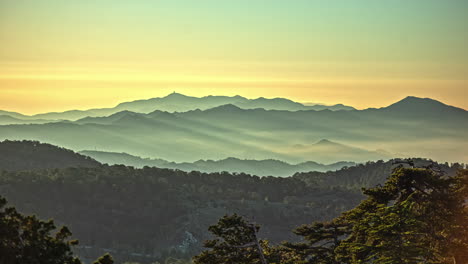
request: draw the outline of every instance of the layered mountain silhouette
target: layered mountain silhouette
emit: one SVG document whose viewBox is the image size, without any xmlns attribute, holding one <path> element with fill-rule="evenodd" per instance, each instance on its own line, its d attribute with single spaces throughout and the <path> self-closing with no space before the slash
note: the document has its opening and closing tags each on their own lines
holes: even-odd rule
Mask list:
<svg viewBox="0 0 468 264">
<path fill-rule="evenodd" d="M 363 162 L 370 160 L 387 159 L 397 156 L 421 156 L 443 161 L 455 161 L 466 162 L 468 158 L 464 150 L 468 145 L 468 114 L 465 110 L 446 105 L 430 99 L 408 97 L 397 103 L 384 108 L 376 109 L 341 111 L 324 110 L 320 111 L 310 110 L 290 111 L 284 110 L 244 109 L 231 103 L 204 110 L 196 110 L 172 113 L 158 110 L 148 113 L 138 113 L 126 110 L 104 117 L 88 117 L 75 121 L 22 125 L 0 125 L 0 139 L 30 139 L 48 142 L 75 150 L 97 150 L 111 152 L 123 152 L 145 157 L 155 157 L 176 162 L 194 162 L 201 159 L 220 160 L 230 157 L 252 160 L 276 159 L 295 164 L 312 160 L 316 162 L 327 164 L 340 161 Z M 182 97 L 176 94 L 172 97 Z M 402 153 L 397 155 L 391 153 Z"/>
<path fill-rule="evenodd" d="M 197 109 L 204 110 L 227 104 L 231 104 L 243 109 L 249 109 L 262 108 L 268 110 L 286 110 L 290 111 L 309 110 L 324 110 L 326 109 L 334 111 L 343 110 L 353 110 L 355 108 L 341 104 L 327 106 L 318 104 L 306 105 L 283 98 L 277 98 L 269 99 L 265 98 L 249 99 L 239 96 L 227 97 L 229 96 L 218 96 L 194 97 L 188 96 L 174 92 L 165 97 L 148 99 L 122 103 L 112 108 L 106 108 L 83 110 L 74 110 L 62 112 L 55 112 L 40 114 L 29 116 L 14 112 L 0 111 L 0 115 L 7 115 L 22 120 L 33 120 L 37 119 L 48 120 L 75 120 L 89 117 L 108 116 L 121 111 L 129 111 L 139 113 L 149 113 L 157 110 L 169 112 L 184 112 Z M 10 124 L 20 124 L 25 122 L 15 120 L 11 120 Z"/>
<path fill-rule="evenodd" d="M 275 176 L 284 177 L 291 176 L 298 172 L 303 172 L 318 171 L 322 172 L 339 170 L 344 167 L 356 165 L 354 162 L 339 162 L 326 165 L 311 161 L 295 164 L 290 164 L 282 161 L 270 159 L 268 160 L 244 160 L 236 158 L 228 158 L 221 160 L 200 160 L 192 163 L 187 162 L 181 163 L 171 162 L 161 159 L 142 158 L 125 153 L 120 153 L 96 151 L 80 151 L 80 154 L 90 157 L 102 163 L 113 165 L 121 164 L 138 168 L 147 166 L 152 167 L 175 169 L 186 171 L 199 171 L 209 173 L 225 171 L 232 173 L 245 173 L 260 176 Z"/>
</svg>

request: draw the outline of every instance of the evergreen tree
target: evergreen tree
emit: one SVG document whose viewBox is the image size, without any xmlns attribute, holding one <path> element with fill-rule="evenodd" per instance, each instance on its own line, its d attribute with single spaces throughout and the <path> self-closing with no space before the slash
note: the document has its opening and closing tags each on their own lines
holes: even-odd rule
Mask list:
<svg viewBox="0 0 468 264">
<path fill-rule="evenodd" d="M 307 260 L 306 263 L 323 264 L 336 264 L 340 263 L 335 260 L 335 249 L 340 245 L 342 237 L 350 232 L 350 225 L 346 223 L 344 220 L 339 218 L 333 221 L 324 223 L 320 222 L 317 222 L 310 225 L 303 225 L 295 229 L 294 234 L 304 237 L 306 242 L 298 243 L 285 242 L 284 245 L 300 255 L 303 260 Z"/>
<path fill-rule="evenodd" d="M 72 234 L 70 230 L 64 226 L 57 230 L 53 220 L 43 221 L 34 216 L 26 216 L 20 213 L 13 207 L 6 207 L 7 200 L 0 196 L 0 264 L 83 264 L 72 252 L 71 247 L 78 244 L 78 240 L 70 240 Z M 95 264 L 113 264 L 112 258 L 108 253 L 95 262 Z"/>
<path fill-rule="evenodd" d="M 462 258 L 462 254 L 468 250 L 467 243 L 468 236 L 467 229 L 468 222 L 465 201 L 468 196 L 466 195 L 467 171 L 461 171 L 457 177 L 446 177 L 441 174 L 428 169 L 409 169 L 398 167 L 384 185 L 363 191 L 369 197 L 354 209 L 344 214 L 344 218 L 353 226 L 350 235 L 336 248 L 337 260 L 348 263 L 451 263 L 455 260 Z"/>
<path fill-rule="evenodd" d="M 57 229 L 52 220 L 46 221 L 42 221 L 34 216 L 25 216 L 17 212 L 15 208 L 11 207 L 5 207 L 7 202 L 4 198 L 0 197 L 0 264 L 73 264 L 81 264 L 80 260 L 74 256 L 70 247 L 79 243 L 75 240 L 70 240 L 71 233 L 68 228 L 63 227 L 54 234 L 51 233 Z"/>
<path fill-rule="evenodd" d="M 259 226 L 249 223 L 240 216 L 235 214 L 231 216 L 226 215 L 219 220 L 217 224 L 209 227 L 209 231 L 218 238 L 205 241 L 204 246 L 209 249 L 194 258 L 194 264 L 216 264 L 220 263 L 231 264 L 257 264 L 267 264 L 263 250 L 257 237 Z"/>
<path fill-rule="evenodd" d="M 217 237 L 212 240 L 205 241 L 205 247 L 209 248 L 193 258 L 195 264 L 218 264 L 220 263 L 227 264 L 300 264 L 304 263 L 298 254 L 286 247 L 280 246 L 271 246 L 267 240 L 259 240 L 257 234 L 259 230 L 259 226 L 248 222 L 240 216 L 235 214 L 230 216 L 226 215 L 219 220 L 217 224 L 209 227 L 209 231 Z"/>
</svg>

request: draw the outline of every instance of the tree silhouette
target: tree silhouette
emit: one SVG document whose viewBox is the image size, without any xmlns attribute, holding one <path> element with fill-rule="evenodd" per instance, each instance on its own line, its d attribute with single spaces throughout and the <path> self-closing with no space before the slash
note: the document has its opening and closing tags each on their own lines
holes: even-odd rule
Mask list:
<svg viewBox="0 0 468 264">
<path fill-rule="evenodd" d="M 406 168 L 398 167 L 383 186 L 365 190 L 363 192 L 369 197 L 354 209 L 345 213 L 344 218 L 353 226 L 350 235 L 342 241 L 335 251 L 337 260 L 347 263 L 464 263 L 468 249 L 468 216 L 465 202 L 468 197 L 467 192 L 468 170 L 461 170 L 456 177 L 447 177 L 430 169 Z"/>
<path fill-rule="evenodd" d="M 229 264 L 252 263 L 267 264 L 261 244 L 257 237 L 259 226 L 247 222 L 240 216 L 235 214 L 230 216 L 226 215 L 219 220 L 217 224 L 209 227 L 209 231 L 214 234 L 217 238 L 212 240 L 207 240 L 204 244 L 204 246 L 210 248 L 194 258 L 194 264 L 207 264 L 224 263 Z"/>
<path fill-rule="evenodd" d="M 34 216 L 25 216 L 20 213 L 13 207 L 6 207 L 7 200 L 0 196 L 0 264 L 81 264 L 82 262 L 75 256 L 71 250 L 72 246 L 77 245 L 79 241 L 70 239 L 72 234 L 70 230 L 64 226 L 57 230 L 53 220 L 43 221 Z M 112 257 L 107 254 L 95 261 L 95 264 L 113 264 Z"/>
<path fill-rule="evenodd" d="M 302 259 L 307 260 L 307 263 L 324 264 L 338 264 L 339 262 L 335 260 L 335 249 L 340 245 L 342 237 L 349 234 L 351 230 L 351 225 L 347 223 L 341 218 L 338 218 L 330 222 L 317 222 L 310 225 L 302 225 L 294 230 L 295 234 L 303 237 L 306 242 L 296 243 L 285 242 L 284 245 L 298 253 Z"/>
<path fill-rule="evenodd" d="M 52 232 L 57 230 L 52 220 L 46 221 L 42 221 L 33 216 L 25 216 L 17 212 L 15 208 L 11 207 L 5 207 L 7 202 L 4 198 L 0 197 L 0 264 L 25 264 L 29 263 L 50 264 L 81 264 L 80 260 L 74 256 L 70 247 L 79 243 L 75 240 L 70 240 L 71 232 L 67 227 L 62 227 L 53 236 Z"/>
</svg>

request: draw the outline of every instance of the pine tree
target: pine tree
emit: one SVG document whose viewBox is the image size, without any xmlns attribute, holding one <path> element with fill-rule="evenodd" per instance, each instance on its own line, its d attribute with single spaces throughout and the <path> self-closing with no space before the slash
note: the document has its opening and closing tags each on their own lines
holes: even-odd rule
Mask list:
<svg viewBox="0 0 468 264">
<path fill-rule="evenodd" d="M 0 264 L 83 264 L 72 252 L 72 246 L 78 245 L 78 241 L 70 239 L 72 235 L 71 231 L 65 226 L 57 230 L 53 220 L 43 221 L 34 216 L 26 216 L 20 213 L 13 207 L 6 207 L 7 200 L 0 196 Z M 112 257 L 107 254 L 95 261 L 95 264 L 113 264 Z"/>
<path fill-rule="evenodd" d="M 209 231 L 214 234 L 217 238 L 212 240 L 205 241 L 204 246 L 209 249 L 204 251 L 199 255 L 194 258 L 194 264 L 216 264 L 220 263 L 231 264 L 257 264 L 266 264 L 267 262 L 260 242 L 257 237 L 257 233 L 259 230 L 259 226 L 249 223 L 240 216 L 235 214 L 231 216 L 226 215 L 219 220 L 217 224 L 209 227 Z"/>
<path fill-rule="evenodd" d="M 450 178 L 428 169 L 406 169 L 401 167 L 396 169 L 384 185 L 363 191 L 369 197 L 354 209 L 344 214 L 344 218 L 353 226 L 351 234 L 336 248 L 337 260 L 347 263 L 452 263 L 452 259 L 460 259 L 459 255 L 468 250 L 466 241 L 468 237 L 466 230 L 468 225 L 465 202 L 467 198 L 466 191 L 466 171 L 460 172 L 459 176 Z"/>
<path fill-rule="evenodd" d="M 297 235 L 302 236 L 306 242 L 298 243 L 285 242 L 284 245 L 300 255 L 303 260 L 307 260 L 306 263 L 323 264 L 336 264 L 340 263 L 335 260 L 335 249 L 340 245 L 342 237 L 350 232 L 350 225 L 339 218 L 333 221 L 324 223 L 320 222 L 317 222 L 310 225 L 303 225 L 297 228 L 293 232 Z"/>
<path fill-rule="evenodd" d="M 46 221 L 42 221 L 34 216 L 25 216 L 17 212 L 14 207 L 5 207 L 7 203 L 5 199 L 0 196 L 0 264 L 27 264 L 31 263 L 40 264 L 81 264 L 80 260 L 74 256 L 70 247 L 79 243 L 75 240 L 70 240 L 71 233 L 69 229 L 65 227 L 60 228 L 53 236 L 52 232 L 57 230 L 52 220 Z"/>
</svg>

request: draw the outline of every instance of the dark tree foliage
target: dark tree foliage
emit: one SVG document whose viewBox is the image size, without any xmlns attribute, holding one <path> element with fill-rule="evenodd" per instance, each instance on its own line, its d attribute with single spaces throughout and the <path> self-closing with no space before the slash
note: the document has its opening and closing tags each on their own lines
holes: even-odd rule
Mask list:
<svg viewBox="0 0 468 264">
<path fill-rule="evenodd" d="M 33 216 L 25 216 L 17 212 L 15 208 L 11 207 L 5 207 L 7 201 L 0 196 L 0 264 L 81 264 L 80 260 L 76 258 L 71 250 L 71 246 L 76 245 L 77 240 L 70 240 L 71 233 L 68 228 L 63 227 L 56 231 L 56 228 L 52 220 L 46 221 L 42 221 Z"/>
<path fill-rule="evenodd" d="M 72 235 L 71 231 L 65 226 L 57 230 L 53 220 L 43 221 L 34 216 L 26 216 L 20 213 L 13 207 L 6 207 L 7 200 L 0 196 L 0 264 L 83 264 L 72 251 L 72 247 L 78 245 L 78 240 L 69 239 Z M 108 253 L 98 259 L 94 264 L 113 264 L 112 258 Z"/>
<path fill-rule="evenodd" d="M 468 170 L 460 170 L 455 177 L 448 177 L 431 166 L 427 168 L 405 168 L 398 166 L 383 186 L 363 190 L 367 198 L 356 207 L 330 222 L 317 222 L 313 224 L 301 226 L 294 231 L 305 239 L 303 243 L 284 242 L 284 247 L 271 247 L 281 251 L 280 259 L 273 263 L 288 263 L 333 264 L 343 263 L 356 264 L 417 264 L 421 263 L 444 264 L 466 264 L 468 260 Z M 209 263 L 224 263 L 216 261 L 233 255 L 250 256 L 253 259 L 241 259 L 239 263 L 259 263 L 253 252 L 240 252 L 230 248 L 231 244 L 216 239 L 210 241 L 205 245 L 210 249 L 195 258 L 211 258 Z M 231 233 L 230 241 L 236 241 L 245 237 L 250 238 L 248 231 L 237 227 L 243 225 L 242 220 L 237 218 L 236 223 L 220 221 L 212 230 L 223 230 L 233 228 L 238 232 Z M 216 232 L 215 235 L 222 237 L 222 233 Z M 240 241 L 247 243 L 249 239 Z M 286 254 L 290 254 L 288 259 Z"/>
<path fill-rule="evenodd" d="M 198 256 L 194 258 L 195 264 L 209 264 L 224 263 L 228 264 L 243 263 L 261 263 L 261 256 L 259 256 L 264 254 L 257 249 L 257 233 L 260 227 L 249 223 L 239 216 L 235 214 L 234 215 L 221 218 L 216 225 L 210 226 L 208 230 L 217 238 L 205 241 L 204 246 L 210 249 L 203 252 Z"/>
<path fill-rule="evenodd" d="M 468 197 L 466 190 L 468 170 L 461 170 L 456 177 L 447 177 L 428 169 L 397 168 L 384 185 L 363 191 L 369 197 L 354 209 L 344 214 L 344 218 L 353 226 L 352 232 L 340 245 L 335 251 L 337 260 L 347 263 L 451 263 L 455 260 L 460 264 L 466 258 L 468 235 L 468 215 L 465 201 Z"/>
<path fill-rule="evenodd" d="M 102 256 L 96 260 L 93 264 L 113 264 L 114 262 L 112 256 L 110 254 L 106 254 Z"/>
<path fill-rule="evenodd" d="M 438 167 L 441 171 L 450 176 L 454 176 L 458 170 L 464 168 L 466 164 L 453 163 L 455 164 L 439 164 L 431 160 L 418 158 L 416 159 L 411 159 L 411 164 L 408 164 L 408 160 L 395 159 L 387 161 L 380 160 L 375 162 L 371 161 L 353 166 L 349 167 L 345 167 L 341 170 L 324 172 L 313 172 L 296 173 L 293 177 L 301 180 L 312 186 L 333 187 L 338 187 L 350 189 L 355 189 L 359 190 L 364 187 L 369 188 L 385 183 L 388 175 L 390 175 L 397 164 L 402 163 L 409 167 L 427 167 L 434 166 Z"/>
<path fill-rule="evenodd" d="M 341 263 L 335 260 L 335 249 L 340 245 L 342 237 L 351 233 L 351 226 L 340 218 L 338 218 L 330 222 L 318 222 L 308 225 L 303 225 L 293 230 L 294 234 L 304 237 L 306 242 L 297 243 L 285 242 L 284 245 L 292 250 L 302 257 L 303 259 L 308 261 L 305 263 L 328 264 L 337 264 Z"/>
<path fill-rule="evenodd" d="M 102 165 L 94 168 L 49 169 L 17 172 L 0 171 L 0 187 L 4 195 L 19 208 L 23 211 L 53 218 L 72 227 L 75 235 L 81 242 L 77 252 L 83 257 L 94 259 L 106 252 L 111 252 L 116 261 L 156 261 L 161 261 L 170 256 L 187 259 L 201 250 L 201 241 L 209 238 L 206 231 L 209 225 L 224 214 L 238 212 L 244 215 L 256 216 L 257 221 L 263 223 L 261 234 L 267 234 L 272 243 L 278 243 L 284 240 L 292 240 L 295 236 L 287 231 L 301 224 L 313 220 L 319 221 L 333 218 L 357 205 L 363 196 L 357 192 L 339 189 L 319 188 L 305 185 L 301 180 L 292 178 L 258 177 L 245 174 L 185 172 L 176 170 L 152 168 L 135 169 L 131 167 Z M 196 238 L 195 242 L 183 243 L 188 238 L 186 231 Z"/>
<path fill-rule="evenodd" d="M 259 226 L 249 222 L 244 218 L 236 214 L 232 215 L 226 215 L 219 220 L 217 224 L 209 227 L 209 231 L 216 237 L 210 240 L 205 241 L 204 246 L 208 249 L 193 258 L 195 264 L 216 264 L 220 263 L 227 264 L 255 264 L 280 263 L 284 264 L 301 263 L 299 256 L 290 250 L 281 246 L 271 247 L 267 240 L 259 240 L 258 236 Z"/>
</svg>

